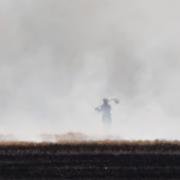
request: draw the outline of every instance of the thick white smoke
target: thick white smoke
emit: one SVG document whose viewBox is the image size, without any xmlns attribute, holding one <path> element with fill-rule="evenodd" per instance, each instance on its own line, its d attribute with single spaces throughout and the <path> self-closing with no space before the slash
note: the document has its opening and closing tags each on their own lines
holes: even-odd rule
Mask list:
<svg viewBox="0 0 180 180">
<path fill-rule="evenodd" d="M 98 134 L 103 133 L 101 118 L 93 109 L 100 104 L 103 97 L 119 97 L 121 104 L 113 107 L 113 124 L 108 133 L 128 139 L 176 139 L 180 138 L 179 127 L 180 87 L 179 83 L 180 67 L 180 55 L 179 51 L 180 41 L 179 33 L 180 29 L 179 21 L 180 17 L 179 7 L 180 2 L 177 0 L 64 0 L 15 0 L 0 0 L 0 109 L 0 133 L 13 134 L 24 139 L 33 139 L 42 133 L 57 134 L 71 131 Z"/>
</svg>

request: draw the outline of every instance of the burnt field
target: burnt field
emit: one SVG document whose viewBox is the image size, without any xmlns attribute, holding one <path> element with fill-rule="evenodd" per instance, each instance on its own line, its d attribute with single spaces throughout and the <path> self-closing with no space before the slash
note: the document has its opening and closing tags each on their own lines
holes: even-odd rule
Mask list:
<svg viewBox="0 0 180 180">
<path fill-rule="evenodd" d="M 167 179 L 178 180 L 180 179 L 180 142 L 163 142 L 157 141 L 155 142 L 90 142 L 72 143 L 50 144 L 44 143 L 40 144 L 26 143 L 5 143 L 0 144 L 0 179 L 38 179 L 36 180 L 45 179 L 75 179 L 79 180 L 84 179 L 91 179 L 104 180 L 109 179 L 114 180 L 118 179 L 126 180 L 131 179 L 136 180 L 145 179 L 159 179 L 163 180 Z"/>
</svg>

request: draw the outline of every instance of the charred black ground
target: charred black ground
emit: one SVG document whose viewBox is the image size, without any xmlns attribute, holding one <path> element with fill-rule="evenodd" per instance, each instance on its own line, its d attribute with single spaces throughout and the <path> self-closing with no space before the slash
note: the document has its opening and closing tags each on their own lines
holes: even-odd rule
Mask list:
<svg viewBox="0 0 180 180">
<path fill-rule="evenodd" d="M 39 144 L 35 143 L 1 143 L 0 148 L 0 179 L 78 179 L 76 180 L 83 179 L 126 179 L 124 180 L 133 179 L 133 180 L 140 179 L 180 179 L 180 143 L 176 141 L 172 142 L 161 141 L 149 142 L 140 141 L 134 142 L 130 142 L 126 141 L 122 142 L 114 141 L 102 141 L 100 142 L 64 142 L 56 144 L 44 143 Z"/>
</svg>

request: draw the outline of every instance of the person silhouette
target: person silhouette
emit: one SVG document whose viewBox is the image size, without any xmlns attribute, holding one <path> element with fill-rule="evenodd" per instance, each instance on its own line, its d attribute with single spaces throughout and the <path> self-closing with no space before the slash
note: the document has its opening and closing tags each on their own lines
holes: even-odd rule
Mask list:
<svg viewBox="0 0 180 180">
<path fill-rule="evenodd" d="M 109 100 L 105 98 L 103 100 L 103 104 L 99 107 L 96 108 L 97 111 L 102 113 L 102 120 L 104 124 L 108 126 L 111 125 L 112 121 L 111 112 L 111 105 L 109 104 Z"/>
</svg>

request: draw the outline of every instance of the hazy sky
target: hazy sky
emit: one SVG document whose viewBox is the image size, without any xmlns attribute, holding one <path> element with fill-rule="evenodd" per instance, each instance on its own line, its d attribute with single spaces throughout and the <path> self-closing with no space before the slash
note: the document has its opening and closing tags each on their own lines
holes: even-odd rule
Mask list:
<svg viewBox="0 0 180 180">
<path fill-rule="evenodd" d="M 102 134 L 103 130 L 101 117 L 94 111 L 94 107 L 100 105 L 102 97 L 118 97 L 121 101 L 120 105 L 113 107 L 113 123 L 110 132 L 126 139 L 153 139 L 157 138 L 180 139 L 180 133 L 180 50 L 180 21 L 179 0 L 53 0 L 0 0 L 0 133 L 12 133 L 25 138 L 34 136 L 41 133 L 62 133 L 71 131 Z"/>
</svg>

